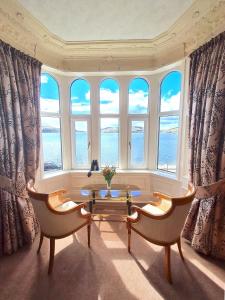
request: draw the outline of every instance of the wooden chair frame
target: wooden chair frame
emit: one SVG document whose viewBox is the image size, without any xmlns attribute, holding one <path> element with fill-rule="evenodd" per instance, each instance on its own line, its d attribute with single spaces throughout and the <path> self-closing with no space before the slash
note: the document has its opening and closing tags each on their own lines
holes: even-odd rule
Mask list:
<svg viewBox="0 0 225 300">
<path fill-rule="evenodd" d="M 33 181 L 30 181 L 27 186 L 28 195 L 37 201 L 44 201 L 46 205 L 46 209 L 48 209 L 53 213 L 57 215 L 67 215 L 77 211 L 79 212 L 81 217 L 87 220 L 86 221 L 83 225 L 70 232 L 64 235 L 58 236 L 52 236 L 45 233 L 41 230 L 40 235 L 40 239 L 37 254 L 40 252 L 44 237 L 48 238 L 50 241 L 50 250 L 49 261 L 48 274 L 52 274 L 51 273 L 53 269 L 54 262 L 55 246 L 55 240 L 58 239 L 64 238 L 72 234 L 80 229 L 85 226 L 87 226 L 88 244 L 89 249 L 90 247 L 91 225 L 92 218 L 90 213 L 84 210 L 81 209 L 86 207 L 86 203 L 82 203 L 68 210 L 64 211 L 59 211 L 55 210 L 51 203 L 51 197 L 58 197 L 62 205 L 64 203 L 71 199 L 65 198 L 63 198 L 63 195 L 67 192 L 64 190 L 58 190 L 48 194 L 35 192 L 36 191 L 33 185 Z"/>
<path fill-rule="evenodd" d="M 134 228 L 131 225 L 140 221 L 141 215 L 143 215 L 151 219 L 160 220 L 158 221 L 168 218 L 173 212 L 176 206 L 187 204 L 193 200 L 196 192 L 196 190 L 192 184 L 189 184 L 188 189 L 190 193 L 186 196 L 182 197 L 173 197 L 169 195 L 157 192 L 153 193 L 154 197 L 158 198 L 158 201 L 154 202 L 150 202 L 150 204 L 158 207 L 166 213 L 159 215 L 154 215 L 148 212 L 137 206 L 132 206 L 132 211 L 137 213 L 137 217 L 131 216 L 127 217 L 128 241 L 128 252 L 131 253 L 131 229 L 137 233 L 148 241 L 157 245 L 164 246 L 165 250 L 164 263 L 164 269 L 166 277 L 169 283 L 172 283 L 171 268 L 171 251 L 170 246 L 176 243 L 178 247 L 179 253 L 182 260 L 184 261 L 184 257 L 182 251 L 181 244 L 181 240 L 180 236 L 176 239 L 168 243 L 164 241 L 150 239 Z M 169 201 L 170 205 L 168 210 L 165 209 L 164 200 Z"/>
</svg>

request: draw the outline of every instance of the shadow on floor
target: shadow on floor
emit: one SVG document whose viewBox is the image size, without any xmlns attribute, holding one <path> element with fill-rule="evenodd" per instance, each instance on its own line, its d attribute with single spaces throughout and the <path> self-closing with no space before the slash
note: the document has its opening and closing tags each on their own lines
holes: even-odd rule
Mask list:
<svg viewBox="0 0 225 300">
<path fill-rule="evenodd" d="M 40 253 L 37 257 L 38 238 L 30 249 L 23 249 L 9 257 L 3 257 L 0 261 L 0 300 L 26 300 L 79 299 L 105 300 L 168 299 L 191 299 L 218 300 L 223 299 L 223 291 L 200 270 L 193 265 L 187 258 L 184 265 L 174 247 L 171 256 L 173 285 L 168 284 L 164 277 L 163 264 L 164 248 L 152 245 L 136 234 L 132 232 L 132 256 L 127 251 L 127 237 L 126 224 L 119 222 L 92 222 L 91 250 L 87 245 L 87 233 L 85 227 L 67 239 L 56 240 L 56 252 L 53 272 L 51 276 L 47 275 L 49 252 L 49 241 L 45 239 Z"/>
</svg>

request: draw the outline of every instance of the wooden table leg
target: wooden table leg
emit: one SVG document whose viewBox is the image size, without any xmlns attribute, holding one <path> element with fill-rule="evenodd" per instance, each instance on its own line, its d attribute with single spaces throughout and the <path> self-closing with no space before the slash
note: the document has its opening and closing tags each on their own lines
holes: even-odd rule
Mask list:
<svg viewBox="0 0 225 300">
<path fill-rule="evenodd" d="M 91 199 L 89 202 L 89 210 L 91 214 L 93 211 L 93 204 Z"/>
<path fill-rule="evenodd" d="M 128 211 L 128 215 L 131 215 L 131 203 L 128 199 L 127 201 Z"/>
</svg>

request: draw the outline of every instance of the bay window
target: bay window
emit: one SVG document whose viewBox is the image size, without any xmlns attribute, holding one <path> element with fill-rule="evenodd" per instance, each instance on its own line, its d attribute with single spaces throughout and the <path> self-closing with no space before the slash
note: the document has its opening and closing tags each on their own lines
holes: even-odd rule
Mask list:
<svg viewBox="0 0 225 300">
<path fill-rule="evenodd" d="M 170 173 L 177 176 L 178 160 L 178 146 L 180 142 L 181 110 L 181 93 L 182 71 L 173 70 L 161 78 L 152 74 L 136 77 L 129 75 L 121 75 L 110 77 L 104 77 L 100 75 L 90 75 L 86 77 L 79 77 L 59 81 L 63 86 L 63 114 L 61 113 L 59 88 L 57 80 L 51 75 L 47 73 L 42 73 L 41 80 L 41 98 L 40 104 L 41 110 L 43 165 L 45 171 L 54 171 L 63 169 L 63 164 L 61 150 L 61 122 L 63 126 L 63 136 L 64 150 L 71 146 L 71 151 L 63 151 L 67 169 L 86 170 L 90 169 L 92 159 L 97 159 L 101 168 L 108 165 L 129 170 L 157 170 L 166 174 Z M 71 82 L 70 89 L 67 82 Z"/>
</svg>

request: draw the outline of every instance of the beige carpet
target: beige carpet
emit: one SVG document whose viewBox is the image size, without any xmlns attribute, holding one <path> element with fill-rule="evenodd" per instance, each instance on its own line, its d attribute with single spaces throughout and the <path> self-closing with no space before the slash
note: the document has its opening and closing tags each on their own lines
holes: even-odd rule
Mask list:
<svg viewBox="0 0 225 300">
<path fill-rule="evenodd" d="M 163 260 L 164 248 L 148 243 L 133 232 L 132 239 L 132 255 L 128 254 L 126 247 L 127 237 L 125 223 L 113 222 L 94 222 L 92 228 L 91 250 L 87 246 L 86 229 L 82 229 L 78 234 L 56 241 L 56 251 L 54 268 L 51 276 L 47 275 L 48 258 L 49 248 L 48 239 L 44 240 L 40 255 L 35 255 L 38 244 L 38 238 L 31 248 L 22 250 L 11 256 L 0 258 L 0 300 L 19 300 L 78 299 L 109 300 L 114 299 L 118 300 L 139 299 L 204 299 L 223 300 L 224 296 L 223 287 L 225 276 L 225 263 L 213 260 L 207 260 L 193 251 L 187 244 L 183 243 L 184 254 L 186 258 L 186 264 L 181 261 L 175 245 L 172 252 L 172 267 L 173 285 L 168 284 L 164 277 L 163 268 Z"/>
</svg>

